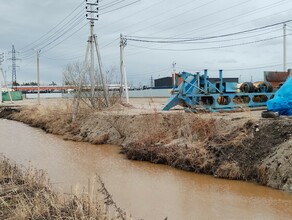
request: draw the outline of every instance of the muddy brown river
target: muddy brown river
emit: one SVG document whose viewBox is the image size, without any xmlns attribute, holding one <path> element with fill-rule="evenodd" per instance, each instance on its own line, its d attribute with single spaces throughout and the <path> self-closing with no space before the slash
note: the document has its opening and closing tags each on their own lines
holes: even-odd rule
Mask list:
<svg viewBox="0 0 292 220">
<path fill-rule="evenodd" d="M 0 152 L 17 163 L 46 170 L 55 188 L 63 192 L 70 192 L 71 186 L 81 188 L 88 185 L 88 179 L 94 179 L 94 175 L 100 175 L 117 204 L 123 209 L 132 214 L 134 219 L 157 220 L 162 220 L 167 216 L 169 220 L 217 219 L 292 219 L 292 194 L 287 193 L 250 183 L 218 179 L 204 175 L 199 175 L 174 169 L 166 166 L 127 160 L 123 155 L 119 154 L 119 148 L 115 146 L 99 146 L 86 143 L 78 143 L 64 140 L 60 137 L 46 133 L 41 130 L 14 121 L 0 120 Z"/>
</svg>

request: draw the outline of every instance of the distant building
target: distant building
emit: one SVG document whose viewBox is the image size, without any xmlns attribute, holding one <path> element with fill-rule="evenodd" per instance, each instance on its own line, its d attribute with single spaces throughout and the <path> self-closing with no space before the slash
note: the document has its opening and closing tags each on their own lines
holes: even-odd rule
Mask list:
<svg viewBox="0 0 292 220">
<path fill-rule="evenodd" d="M 158 89 L 163 88 L 172 88 L 173 86 L 173 78 L 171 77 L 162 77 L 164 78 L 155 79 L 154 82 L 154 88 Z M 239 78 L 238 78 L 232 77 L 234 78 L 223 78 L 223 82 L 234 82 L 238 83 L 239 82 Z M 215 84 L 220 82 L 220 79 L 218 78 L 208 78 L 208 79 L 211 83 Z M 180 85 L 180 82 L 179 83 Z"/>
<path fill-rule="evenodd" d="M 157 88 L 172 88 L 172 77 L 162 77 L 164 78 L 155 79 L 154 82 L 154 87 Z"/>
</svg>

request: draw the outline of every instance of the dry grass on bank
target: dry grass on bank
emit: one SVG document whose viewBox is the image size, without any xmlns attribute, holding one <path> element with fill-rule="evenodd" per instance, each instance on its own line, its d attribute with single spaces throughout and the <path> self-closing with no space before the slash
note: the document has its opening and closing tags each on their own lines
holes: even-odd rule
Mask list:
<svg viewBox="0 0 292 220">
<path fill-rule="evenodd" d="M 140 108 L 133 111 L 132 107 L 119 105 L 114 106 L 106 111 L 91 111 L 85 108 L 81 110 L 75 123 L 71 123 L 71 105 L 58 105 L 57 107 L 45 108 L 41 106 L 35 107 L 26 107 L 16 111 L 12 109 L 0 112 L 0 117 L 17 120 L 44 129 L 45 131 L 62 135 L 65 140 L 84 141 L 96 144 L 112 144 L 122 146 L 122 151 L 129 159 L 147 161 L 164 164 L 188 171 L 213 175 L 217 177 L 233 179 L 253 180 L 264 184 L 267 182 L 265 172 L 261 172 L 258 167 L 269 155 L 275 151 L 278 145 L 292 138 L 292 120 L 285 119 L 271 120 L 261 120 L 254 118 L 252 112 L 237 113 L 199 114 L 188 114 L 180 111 L 176 112 L 163 113 L 153 109 L 147 112 L 139 112 Z"/>
<path fill-rule="evenodd" d="M 126 213 L 117 206 L 101 180 L 99 178 L 100 187 L 96 193 L 90 192 L 92 193 L 73 194 L 66 197 L 60 195 L 53 191 L 48 181 L 44 172 L 30 169 L 27 170 L 19 167 L 4 157 L 1 157 L 0 162 L 0 219 L 13 219 L 17 220 L 26 219 L 62 219 L 67 220 L 78 219 L 100 219 L 104 220 L 109 219 L 120 219 L 124 220 L 131 219 L 126 216 Z M 104 199 L 102 201 L 98 200 L 99 195 Z M 115 214 L 111 214 L 109 210 L 114 210 Z M 114 217 L 109 217 L 110 215 L 114 215 Z"/>
</svg>

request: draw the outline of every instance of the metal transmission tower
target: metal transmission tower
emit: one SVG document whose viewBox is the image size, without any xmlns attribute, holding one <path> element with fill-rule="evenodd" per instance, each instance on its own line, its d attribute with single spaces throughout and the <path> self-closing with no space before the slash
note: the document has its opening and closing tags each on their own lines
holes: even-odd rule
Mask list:
<svg viewBox="0 0 292 220">
<path fill-rule="evenodd" d="M 4 62 L 4 53 L 3 53 L 1 54 L 0 55 L 0 70 L 2 74 L 4 86 L 7 90 L 11 103 L 13 103 L 10 91 L 8 88 L 6 80 L 6 77 L 3 71 L 2 66 L 2 62 Z M 0 80 L 0 94 L 1 92 L 0 98 L 1 103 L 2 101 L 2 84 Z"/>
<path fill-rule="evenodd" d="M 90 23 L 90 34 L 85 55 L 85 59 L 82 70 L 78 91 L 77 91 L 72 120 L 75 121 L 78 112 L 79 104 L 83 82 L 85 81 L 88 64 L 88 57 L 90 51 L 90 76 L 91 90 L 90 99 L 92 107 L 96 107 L 95 98 L 96 94 L 95 90 L 96 90 L 97 81 L 95 76 L 94 61 L 94 50 L 96 50 L 97 59 L 98 63 L 100 78 L 103 89 L 103 95 L 105 102 L 105 106 L 108 107 L 110 106 L 108 94 L 108 90 L 104 78 L 104 73 L 103 68 L 97 37 L 94 32 L 94 22 L 98 20 L 99 16 L 98 11 L 99 0 L 95 2 L 91 2 L 86 0 L 86 9 L 87 13 L 86 16 Z"/>
<path fill-rule="evenodd" d="M 12 57 L 7 60 L 11 60 L 12 62 L 11 69 L 12 67 L 12 82 L 11 80 L 12 86 L 11 85 L 12 89 L 15 88 L 17 88 L 17 82 L 16 78 L 17 80 L 16 70 L 19 66 L 16 65 L 16 61 L 19 60 L 20 60 L 20 59 L 16 57 L 16 53 L 18 53 L 15 49 L 14 45 L 12 45 L 12 51 L 9 52 L 9 54 L 12 54 Z"/>
</svg>

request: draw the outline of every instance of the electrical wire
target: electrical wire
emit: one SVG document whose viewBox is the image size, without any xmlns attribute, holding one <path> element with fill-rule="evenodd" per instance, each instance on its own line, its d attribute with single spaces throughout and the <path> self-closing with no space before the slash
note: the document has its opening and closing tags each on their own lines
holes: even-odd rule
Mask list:
<svg viewBox="0 0 292 220">
<path fill-rule="evenodd" d="M 289 0 L 282 0 L 265 6 L 261 8 L 255 9 L 251 11 L 247 12 L 245 12 L 241 14 L 234 16 L 231 17 L 220 21 L 215 22 L 211 24 L 207 25 L 197 28 L 181 33 L 180 32 L 177 36 L 185 35 L 190 34 L 196 31 L 207 29 L 208 29 L 213 26 L 215 26 L 217 27 L 226 23 L 231 22 L 229 21 L 233 22 L 235 18 L 240 18 L 244 17 L 249 16 L 252 14 L 258 13 L 258 12 L 267 10 L 268 9 L 273 8 L 279 5 L 289 3 Z"/>
<path fill-rule="evenodd" d="M 255 70 L 259 69 L 263 69 L 272 67 L 283 66 L 283 63 L 279 64 L 278 62 L 278 64 L 274 64 L 266 65 L 263 64 L 258 66 L 253 66 L 242 68 L 237 67 L 227 68 L 219 68 L 221 69 L 225 72 L 240 71 Z M 176 66 L 177 69 L 183 69 L 181 70 L 192 69 L 204 69 L 202 68 L 185 67 Z M 218 71 L 214 69 L 209 69 L 207 70 L 214 71 Z M 288 62 L 285 64 L 292 64 L 292 62 Z"/>
<path fill-rule="evenodd" d="M 63 19 L 56 25 L 47 32 L 44 34 L 39 38 L 33 42 L 21 48 L 20 51 L 21 51 L 26 48 L 29 47 L 30 47 L 42 39 L 53 31 L 59 26 L 68 18 L 83 4 L 84 4 L 84 1 L 82 0 L 80 4 L 76 5 L 78 6 L 74 8 L 73 11 L 72 11 Z"/>
<path fill-rule="evenodd" d="M 151 75 L 163 72 L 167 70 L 168 70 L 172 69 L 169 67 L 167 68 L 165 68 L 154 71 L 149 72 L 145 73 L 139 73 L 139 75 L 146 76 L 144 75 L 149 75 L 147 76 Z M 129 75 L 127 76 L 135 75 L 135 76 L 138 74 L 134 73 L 132 74 L 130 73 L 126 75 Z"/>
<path fill-rule="evenodd" d="M 186 10 L 181 13 L 174 15 L 173 15 L 169 18 L 167 18 L 159 22 L 156 21 L 155 24 L 150 25 L 146 27 L 143 27 L 135 31 L 134 33 L 140 32 L 140 31 L 148 29 L 154 26 L 156 26 L 163 23 L 168 22 L 171 20 L 176 19 L 178 19 L 176 18 L 182 15 L 184 15 L 191 12 L 193 13 L 194 11 L 206 6 L 207 6 L 217 1 L 218 0 L 212 0 L 208 2 L 198 6 L 196 6 L 187 10 Z M 194 1 L 191 3 L 195 2 L 197 1 Z M 160 30 L 158 33 L 161 32 Z M 248 0 L 250 1 L 252 0 Z"/>
<path fill-rule="evenodd" d="M 76 20 L 75 19 L 74 23 L 73 23 L 65 30 L 58 36 L 53 39 L 48 43 L 41 47 L 41 51 L 42 50 L 47 47 L 49 46 L 65 35 L 71 31 L 81 23 L 84 22 L 84 18 L 80 18 Z"/>
<path fill-rule="evenodd" d="M 121 38 L 118 38 L 120 37 L 116 38 L 112 41 L 101 47 L 101 49 L 102 49 L 114 43 Z"/>
<path fill-rule="evenodd" d="M 43 56 L 45 58 L 51 60 L 72 60 L 77 59 L 85 56 L 83 55 L 78 56 L 69 58 L 63 58 L 61 57 L 55 58 Z"/>
<path fill-rule="evenodd" d="M 159 15 L 155 16 L 151 16 L 151 18 L 148 18 L 135 23 L 127 26 L 123 28 L 126 29 L 129 27 L 132 27 L 142 23 L 143 24 L 148 21 L 151 20 L 155 19 L 155 20 L 159 17 L 172 12 L 175 11 L 176 11 L 180 8 L 182 8 L 190 4 L 192 4 L 197 1 L 199 0 L 192 0 L 187 2 L 183 4 L 181 4 L 181 5 L 171 9 L 164 12 L 160 12 Z M 147 9 L 146 7 L 145 11 Z"/>
<path fill-rule="evenodd" d="M 255 19 L 239 23 L 236 24 L 236 28 L 237 27 L 241 26 L 245 24 L 255 23 L 262 19 L 267 18 L 273 17 L 276 16 L 280 16 L 280 14 L 287 12 L 292 10 L 292 8 L 290 8 L 290 9 L 274 13 L 275 14 L 270 14 L 266 16 L 265 16 Z M 233 23 L 230 27 L 221 29 L 214 31 L 210 32 L 207 34 L 205 35 L 208 35 L 218 32 L 222 31 L 227 29 L 234 28 L 234 24 Z"/>
<path fill-rule="evenodd" d="M 111 7 L 119 4 L 127 0 L 115 0 L 115 1 L 108 3 L 99 7 L 99 10 L 103 10 Z"/>
<path fill-rule="evenodd" d="M 292 19 L 272 24 L 255 28 L 242 31 L 235 32 L 221 35 L 218 35 L 206 37 L 193 37 L 188 39 L 176 40 L 152 40 L 142 39 L 142 37 L 138 39 L 139 38 L 131 38 L 131 36 L 125 36 L 125 38 L 129 41 L 134 41 L 148 43 L 168 43 L 166 44 L 173 43 L 178 43 L 185 42 L 198 41 L 212 39 L 227 37 L 236 35 L 241 34 L 252 32 L 268 28 L 280 25 L 291 22 L 292 20 Z"/>
<path fill-rule="evenodd" d="M 227 45 L 213 47 L 199 48 L 180 49 L 164 48 L 155 48 L 140 46 L 129 44 L 127 44 L 134 47 L 141 48 L 150 50 L 167 51 L 191 51 L 204 50 L 219 49 L 233 47 L 246 45 L 258 43 L 262 42 L 276 39 L 284 37 L 282 35 L 280 36 L 278 36 L 264 39 L 252 41 L 250 42 L 246 42 L 237 44 Z M 292 34 L 287 34 L 286 36 L 292 35 Z"/>
<path fill-rule="evenodd" d="M 137 3 L 141 1 L 142 0 L 137 0 L 133 2 L 122 6 L 111 10 L 107 11 L 103 13 L 100 13 L 100 15 L 104 15 L 118 10 L 128 7 Z"/>
<path fill-rule="evenodd" d="M 35 46 L 42 46 L 41 49 L 42 50 L 51 45 L 70 32 L 75 28 L 82 22 L 83 18 L 84 17 L 80 14 L 82 13 L 83 15 L 83 8 L 82 11 L 79 12 L 74 20 L 71 20 L 64 24 L 60 29 L 53 33 L 53 35 L 50 35 L 48 39 L 46 39 Z M 87 23 L 85 24 L 69 36 L 64 39 L 46 50 L 41 53 L 45 53 L 59 45 L 82 29 L 87 25 Z M 25 59 L 29 59 L 35 55 L 29 55 L 24 58 Z M 41 45 L 45 42 L 47 43 L 45 45 Z M 119 3 L 122 1 L 115 1 L 116 3 L 119 2 Z M 66 26 L 66 29 L 63 29 L 64 26 Z M 114 4 L 110 5 L 107 6 L 113 6 Z M 50 42 L 46 42 L 49 40 L 51 40 Z M 30 50 L 26 50 L 29 51 L 30 53 Z M 110 45 L 112 43 L 111 41 Z"/>
<path fill-rule="evenodd" d="M 45 50 L 43 53 L 45 53 L 52 49 L 56 47 L 68 39 L 73 36 L 81 30 L 86 26 L 89 24 L 87 23 L 86 23 L 70 35 L 55 45 Z"/>
<path fill-rule="evenodd" d="M 265 10 L 268 8 L 269 8 L 273 6 L 274 8 L 276 3 L 278 7 L 279 4 L 283 4 L 284 1 L 284 4 L 286 0 L 281 0 L 283 1 L 279 1 L 275 3 L 271 4 L 268 5 L 259 9 L 254 10 L 248 13 L 240 14 L 243 16 L 244 16 L 250 13 L 255 13 L 256 11 Z M 150 52 L 151 50 L 147 51 L 149 52 L 145 51 L 141 51 L 128 54 L 127 55 L 127 56 L 131 56 L 139 54 L 146 53 Z M 175 35 L 175 36 L 171 38 L 174 39 L 187 39 L 185 38 L 179 38 L 176 36 L 186 35 L 183 33 L 181 34 Z M 213 14 L 217 14 L 217 12 L 210 14 L 206 16 L 203 17 L 209 17 L 213 15 Z M 279 13 L 282 13 L 290 10 L 286 10 L 281 12 Z M 227 20 L 230 20 L 234 18 L 235 17 L 232 17 Z M 166 38 L 164 38 L 169 40 L 169 37 Z M 199 19 L 202 18 L 201 16 Z M 146 39 L 146 38 L 147 37 L 143 38 Z M 150 37 L 148 38 L 153 38 L 151 37 Z M 158 38 L 156 37 L 155 37 L 156 39 Z M 224 23 L 226 23 L 225 21 Z M 137 37 L 136 35 L 135 37 Z M 161 37 L 160 39 L 162 39 Z M 275 14 L 276 16 L 276 13 Z"/>
<path fill-rule="evenodd" d="M 72 23 L 75 23 L 79 18 L 80 20 L 84 18 L 83 14 L 84 12 L 83 8 L 81 12 L 80 10 L 75 16 L 74 15 L 75 19 L 71 20 L 68 21 L 64 24 L 57 30 L 55 32 L 48 36 L 40 42 L 38 44 L 34 45 L 35 48 L 39 48 L 43 46 L 41 45 L 47 44 L 47 42 L 52 40 L 52 39 L 57 37 L 60 33 L 61 34 L 66 31 L 71 27 Z M 23 53 L 26 53 L 32 50 L 30 49 L 26 49 L 28 50 L 23 51 Z"/>
<path fill-rule="evenodd" d="M 277 5 L 284 3 L 287 3 L 287 0 L 282 0 L 268 5 L 265 6 L 265 7 L 258 9 L 256 9 L 250 12 L 239 15 L 234 16 L 223 21 L 226 21 L 224 22 L 231 20 L 231 22 L 234 18 L 247 15 L 267 8 L 274 7 Z M 219 13 L 227 10 L 238 6 L 246 3 L 250 1 L 251 0 L 249 0 L 242 3 L 237 4 L 227 8 L 209 14 L 202 17 L 202 16 L 195 20 L 197 21 L 201 20 L 201 19 L 206 17 L 208 18 L 213 15 L 217 15 Z M 170 28 L 165 29 L 157 32 L 156 30 L 155 34 L 163 32 L 167 30 L 173 29 L 177 27 L 177 26 L 181 26 L 194 21 L 194 19 L 184 23 L 179 24 Z M 179 36 L 188 34 L 194 32 L 194 30 L 198 30 L 208 27 L 206 26 L 202 26 L 204 27 L 197 28 L 190 31 L 184 32 L 185 33 L 180 33 L 177 35 L 175 36 Z M 211 24 L 213 25 L 222 23 L 222 21 L 221 21 Z M 208 26 L 210 26 L 209 24 Z"/>
<path fill-rule="evenodd" d="M 282 66 L 283 66 L 283 62 L 282 64 L 277 64 L 262 66 L 253 67 L 243 68 L 239 68 L 235 69 L 237 68 L 231 69 L 227 69 L 223 71 L 243 71 L 250 70 L 263 69 L 271 67 Z M 292 62 L 286 62 L 286 64 L 292 64 Z"/>
<path fill-rule="evenodd" d="M 264 35 L 265 34 L 267 34 L 277 32 L 280 30 L 282 30 L 282 28 L 280 29 L 277 27 L 272 30 L 267 31 L 269 32 L 262 32 L 262 33 L 249 36 L 234 38 L 223 40 L 207 41 L 190 41 L 184 42 L 186 41 L 180 42 L 176 42 L 179 44 L 209 44 L 216 43 L 227 42 L 240 40 L 245 39 L 252 38 Z M 176 39 L 184 40 L 188 40 L 187 38 L 183 38 L 183 39 L 178 38 Z M 166 37 L 165 39 L 167 39 Z"/>
<path fill-rule="evenodd" d="M 148 9 L 150 9 L 152 7 L 157 5 L 167 0 L 162 0 L 160 1 L 155 3 L 150 5 L 150 6 L 147 7 L 142 9 L 143 10 L 136 11 L 135 13 L 131 13 L 131 14 L 126 16 L 126 17 L 119 18 L 119 20 L 117 21 L 115 21 L 115 25 L 118 22 L 120 22 L 124 20 L 137 14 L 141 14 L 139 13 L 144 12 L 146 11 L 147 13 Z M 112 26 L 106 25 L 99 27 L 99 30 L 102 30 L 106 28 L 110 27 Z"/>
</svg>

